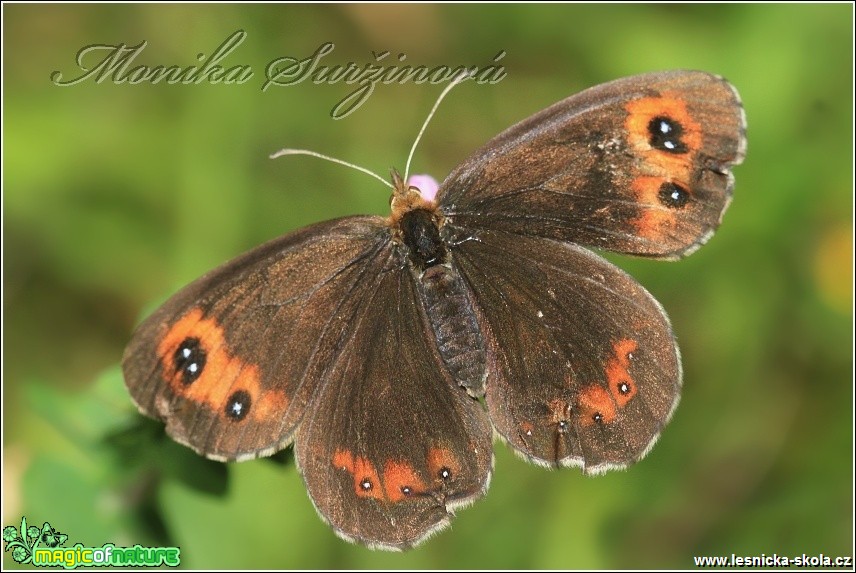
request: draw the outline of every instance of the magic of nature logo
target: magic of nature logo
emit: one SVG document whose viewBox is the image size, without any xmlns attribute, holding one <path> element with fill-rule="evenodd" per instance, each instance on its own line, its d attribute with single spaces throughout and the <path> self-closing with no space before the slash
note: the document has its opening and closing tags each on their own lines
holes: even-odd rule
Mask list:
<svg viewBox="0 0 856 573">
<path fill-rule="evenodd" d="M 151 567 L 164 566 L 175 567 L 180 564 L 180 549 L 176 547 L 149 547 L 138 545 L 131 547 L 118 547 L 109 542 L 99 547 L 89 547 L 79 543 L 67 547 L 69 536 L 59 531 L 48 522 L 44 522 L 42 528 L 27 524 L 26 517 L 22 517 L 20 527 L 10 525 L 3 528 L 2 535 L 6 551 L 11 553 L 12 559 L 17 563 L 38 566 L 62 567 L 68 569 L 79 567 Z"/>
</svg>

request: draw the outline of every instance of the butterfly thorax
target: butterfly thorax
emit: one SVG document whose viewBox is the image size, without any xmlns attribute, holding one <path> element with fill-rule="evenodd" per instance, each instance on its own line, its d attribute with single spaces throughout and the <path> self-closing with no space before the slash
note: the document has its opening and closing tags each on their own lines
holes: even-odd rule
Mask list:
<svg viewBox="0 0 856 573">
<path fill-rule="evenodd" d="M 441 236 L 436 214 L 426 209 L 416 209 L 406 213 L 399 221 L 399 228 L 403 245 L 406 246 L 411 264 L 415 266 L 422 273 L 430 267 L 448 262 L 448 250 Z"/>
<path fill-rule="evenodd" d="M 390 202 L 392 211 L 389 222 L 394 240 L 407 252 L 409 262 L 420 274 L 430 267 L 448 262 L 448 251 L 440 233 L 443 222 L 443 218 L 434 202 L 425 198 L 417 187 L 406 184 L 396 170 L 392 170 L 392 177 L 394 192 Z"/>
</svg>

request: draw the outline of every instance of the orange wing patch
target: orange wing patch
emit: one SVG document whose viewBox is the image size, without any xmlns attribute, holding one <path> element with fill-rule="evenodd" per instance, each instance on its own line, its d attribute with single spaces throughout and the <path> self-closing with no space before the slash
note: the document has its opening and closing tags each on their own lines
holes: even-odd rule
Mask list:
<svg viewBox="0 0 856 573">
<path fill-rule="evenodd" d="M 637 348 L 636 341 L 629 339 L 623 339 L 614 344 L 614 356 L 606 365 L 606 377 L 610 392 L 619 408 L 624 407 L 637 393 L 636 383 L 630 375 L 629 370 L 632 354 Z"/>
<path fill-rule="evenodd" d="M 460 470 L 460 465 L 456 457 L 450 450 L 440 447 L 430 448 L 427 459 L 430 475 L 435 479 L 448 479 L 458 474 Z"/>
<path fill-rule="evenodd" d="M 338 468 L 346 471 L 352 475 L 355 495 L 359 497 L 383 500 L 384 494 L 378 474 L 374 466 L 367 458 L 360 456 L 355 456 L 348 450 L 336 450 L 333 457 L 333 465 Z"/>
<path fill-rule="evenodd" d="M 691 199 L 692 170 L 696 155 L 702 145 L 702 128 L 691 116 L 684 101 L 676 94 L 665 92 L 659 97 L 641 98 L 628 102 L 625 107 L 628 114 L 625 123 L 629 145 L 645 160 L 641 163 L 642 173 L 631 181 L 631 188 L 642 207 L 640 215 L 635 222 L 640 235 L 653 240 L 664 240 L 675 231 L 676 217 L 674 210 L 683 207 Z"/>
<path fill-rule="evenodd" d="M 590 384 L 582 388 L 577 399 L 577 403 L 581 416 L 581 421 L 584 426 L 594 423 L 610 423 L 615 419 L 618 410 L 624 407 L 637 393 L 637 386 L 629 371 L 633 353 L 638 349 L 637 341 L 630 339 L 621 339 L 613 344 L 613 355 L 606 363 L 605 374 L 608 390 L 598 384 Z"/>
<path fill-rule="evenodd" d="M 258 367 L 231 355 L 222 328 L 215 318 L 205 318 L 202 309 L 196 308 L 186 314 L 169 329 L 158 345 L 157 353 L 162 369 L 163 376 L 175 393 L 217 411 L 222 411 L 238 392 L 244 392 L 250 397 L 246 405 L 252 410 L 234 419 L 243 420 L 249 414 L 258 421 L 269 422 L 271 417 L 285 411 L 289 403 L 288 397 L 280 390 L 262 391 Z"/>
<path fill-rule="evenodd" d="M 616 413 L 616 406 L 612 397 L 608 391 L 598 384 L 591 384 L 581 389 L 578 399 L 578 405 L 581 416 L 581 422 L 585 427 L 595 423 L 610 423 L 615 419 Z"/>
<path fill-rule="evenodd" d="M 406 497 L 426 492 L 426 486 L 422 479 L 410 463 L 403 460 L 389 460 L 385 463 L 382 474 L 378 473 L 374 465 L 366 457 L 353 455 L 351 451 L 343 449 L 337 449 L 334 453 L 332 461 L 334 467 L 340 470 L 346 471 L 353 477 L 354 491 L 358 497 L 368 498 L 395 503 L 403 501 Z"/>
<path fill-rule="evenodd" d="M 392 502 L 398 502 L 403 500 L 407 496 L 425 492 L 425 485 L 413 467 L 407 461 L 394 461 L 390 460 L 385 463 L 383 475 L 384 489 L 388 500 Z"/>
<path fill-rule="evenodd" d="M 635 194 L 640 207 L 640 215 L 634 222 L 638 231 L 641 236 L 657 241 L 667 238 L 675 230 L 676 220 L 676 213 L 662 204 L 659 198 L 663 184 L 667 182 L 663 177 L 641 176 L 632 181 L 631 188 Z"/>
<path fill-rule="evenodd" d="M 283 417 L 290 403 L 288 396 L 282 390 L 270 390 L 262 393 L 261 397 L 257 402 L 253 414 L 256 419 L 269 422 L 276 417 Z"/>
<path fill-rule="evenodd" d="M 333 465 L 339 469 L 353 473 L 353 464 L 354 466 L 353 454 L 348 450 L 337 449 L 334 453 L 333 460 Z"/>
<path fill-rule="evenodd" d="M 411 496 L 426 493 L 428 487 L 418 471 L 407 460 L 387 460 L 384 465 L 382 474 L 378 473 L 374 465 L 366 457 L 356 456 L 349 450 L 339 448 L 332 455 L 332 463 L 335 468 L 349 473 L 353 477 L 354 491 L 358 497 L 374 499 L 394 503 L 400 502 Z M 460 470 L 460 464 L 457 458 L 449 449 L 439 447 L 429 449 L 426 459 L 429 473 L 435 481 L 445 481 L 455 476 Z"/>
<path fill-rule="evenodd" d="M 631 147 L 645 154 L 647 166 L 662 176 L 669 176 L 688 182 L 694 156 L 702 146 L 702 127 L 693 119 L 680 95 L 664 92 L 661 97 L 652 97 L 633 100 L 627 103 L 625 107 L 628 113 L 625 125 Z M 672 152 L 654 147 L 651 142 L 652 136 L 651 129 L 652 119 L 663 118 L 676 123 L 681 129 L 679 140 L 687 148 L 683 153 Z"/>
</svg>

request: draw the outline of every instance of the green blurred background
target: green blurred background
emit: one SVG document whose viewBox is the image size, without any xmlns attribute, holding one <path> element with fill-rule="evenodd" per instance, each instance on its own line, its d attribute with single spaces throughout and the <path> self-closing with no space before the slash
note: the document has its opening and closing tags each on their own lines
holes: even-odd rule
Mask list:
<svg viewBox="0 0 856 573">
<path fill-rule="evenodd" d="M 377 567 L 541 568 L 691 567 L 693 554 L 853 555 L 852 5 L 786 6 L 557 5 L 543 6 L 409 5 L 195 6 L 183 5 L 6 5 L 4 10 L 4 154 L 3 525 L 49 521 L 74 542 L 181 546 L 184 567 L 352 568 Z M 575 471 L 551 472 L 523 463 L 498 444 L 495 475 L 487 496 L 459 515 L 451 528 L 406 554 L 378 553 L 340 541 L 316 516 L 289 454 L 230 466 L 202 460 L 137 415 L 124 388 L 118 361 L 135 324 L 169 294 L 205 271 L 255 245 L 312 222 L 349 214 L 387 212 L 388 190 L 364 175 L 311 158 L 266 159 L 283 146 L 310 148 L 386 173 L 391 166 L 402 168 L 410 143 L 442 86 L 380 85 L 364 105 L 345 119 L 332 121 L 330 111 L 353 87 L 309 83 L 261 90 L 266 65 L 279 56 L 307 57 L 326 41 L 336 44 L 328 63 L 372 62 L 372 51 L 406 52 L 408 64 L 486 65 L 502 49 L 507 77 L 497 85 L 464 84 L 443 103 L 416 155 L 414 169 L 440 178 L 478 146 L 507 126 L 581 89 L 630 74 L 668 68 L 696 68 L 723 74 L 740 90 L 749 122 L 747 162 L 736 169 L 736 197 L 716 237 L 699 252 L 678 264 L 611 257 L 643 283 L 670 313 L 683 355 L 685 386 L 681 404 L 651 456 L 627 471 L 590 479 Z M 74 57 L 85 44 L 149 43 L 135 63 L 191 65 L 240 28 L 248 37 L 223 63 L 251 65 L 256 75 L 244 85 L 115 85 L 109 81 L 57 88 L 49 79 L 58 70 L 66 80 L 81 74 Z"/>
</svg>

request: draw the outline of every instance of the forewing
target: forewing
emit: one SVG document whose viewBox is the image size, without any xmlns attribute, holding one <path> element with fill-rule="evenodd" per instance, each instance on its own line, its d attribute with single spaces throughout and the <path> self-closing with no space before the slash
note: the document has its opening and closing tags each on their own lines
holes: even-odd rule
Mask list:
<svg viewBox="0 0 856 573">
<path fill-rule="evenodd" d="M 667 317 L 652 296 L 623 271 L 584 248 L 547 239 L 496 232 L 484 232 L 456 246 L 455 261 L 473 290 L 483 320 L 488 349 L 488 373 L 486 400 L 491 421 L 498 433 L 516 450 L 535 463 L 553 466 L 580 466 L 589 474 L 632 463 L 646 454 L 678 402 L 681 380 L 678 353 Z"/>
<path fill-rule="evenodd" d="M 173 438 L 210 458 L 221 460 L 243 459 L 267 455 L 288 445 L 309 400 L 338 351 L 341 341 L 353 333 L 346 317 L 352 312 L 371 272 L 378 272 L 380 253 L 389 251 L 389 234 L 385 221 L 378 217 L 353 217 L 318 224 L 282 237 L 257 248 L 215 270 L 178 292 L 138 327 L 124 353 L 123 367 L 126 384 L 141 412 L 166 422 L 167 431 Z"/>
<path fill-rule="evenodd" d="M 722 78 L 704 72 L 674 71 L 629 77 L 586 90 L 548 108 L 498 135 L 452 172 L 441 185 L 438 196 L 442 211 L 455 225 L 469 229 L 492 229 L 552 238 L 630 254 L 670 258 L 689 254 L 713 235 L 730 200 L 733 183 L 731 167 L 741 162 L 745 151 L 745 119 L 737 91 Z"/>
</svg>

